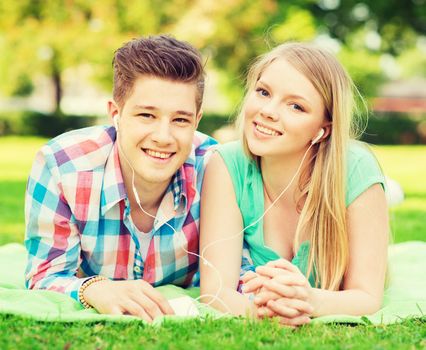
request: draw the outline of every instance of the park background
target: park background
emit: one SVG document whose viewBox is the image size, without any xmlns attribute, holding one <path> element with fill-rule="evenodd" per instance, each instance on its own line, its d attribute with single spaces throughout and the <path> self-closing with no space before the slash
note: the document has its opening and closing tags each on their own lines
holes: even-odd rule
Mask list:
<svg viewBox="0 0 426 350">
<path fill-rule="evenodd" d="M 397 201 L 390 207 L 393 242 L 426 239 L 426 0 L 380 0 L 370 1 L 342 0 L 168 0 L 131 1 L 117 0 L 92 1 L 76 0 L 0 0 L 0 245 L 24 242 L 24 196 L 26 180 L 35 152 L 47 139 L 65 131 L 95 124 L 110 123 L 106 115 L 106 102 L 111 97 L 112 81 L 111 61 L 115 50 L 128 40 L 142 35 L 168 33 L 199 48 L 206 62 L 207 73 L 204 115 L 200 130 L 226 138 L 243 94 L 245 72 L 253 58 L 279 43 L 290 40 L 315 42 L 333 52 L 348 70 L 365 100 L 369 110 L 360 108 L 365 129 L 362 139 L 372 144 L 386 175 L 398 182 L 404 193 L 404 199 Z M 281 328 L 272 322 L 248 323 L 240 320 L 194 321 L 167 324 L 160 329 L 149 328 L 140 323 L 123 325 L 105 322 L 90 324 L 43 323 L 10 315 L 0 315 L 0 348 L 131 348 L 135 347 L 154 348 L 255 348 L 426 348 L 426 319 L 402 320 L 400 324 L 385 326 L 361 325 L 354 327 L 343 325 L 319 325 L 303 327 L 295 332 Z"/>
</svg>

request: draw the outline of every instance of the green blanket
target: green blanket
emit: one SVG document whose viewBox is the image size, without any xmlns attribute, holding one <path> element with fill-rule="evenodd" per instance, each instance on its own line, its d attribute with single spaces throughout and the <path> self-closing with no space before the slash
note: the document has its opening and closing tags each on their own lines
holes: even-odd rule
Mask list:
<svg viewBox="0 0 426 350">
<path fill-rule="evenodd" d="M 120 322 L 136 321 L 134 316 L 123 316 L 101 315 L 95 311 L 83 309 L 80 304 L 68 297 L 59 293 L 47 291 L 29 291 L 24 289 L 24 272 L 26 260 L 26 253 L 24 247 L 18 244 L 8 244 L 0 248 L 0 313 L 18 315 L 44 321 L 60 321 L 64 322 L 77 321 L 89 321 L 110 320 Z M 426 315 L 426 242 L 408 242 L 389 246 L 389 285 L 385 292 L 383 307 L 375 314 L 368 316 L 360 317 L 345 315 L 333 315 L 316 318 L 313 322 L 367 323 L 380 324 L 386 324 L 393 323 L 408 317 L 420 317 Z M 167 298 L 172 298 L 187 295 L 195 297 L 200 293 L 196 287 L 186 290 L 169 285 L 158 288 Z M 208 315 L 212 317 L 222 317 L 219 313 L 205 306 L 198 304 L 201 317 Z M 166 318 L 179 319 L 184 319 L 186 317 L 172 316 Z M 155 323 L 161 323 L 164 319 L 158 319 Z"/>
</svg>

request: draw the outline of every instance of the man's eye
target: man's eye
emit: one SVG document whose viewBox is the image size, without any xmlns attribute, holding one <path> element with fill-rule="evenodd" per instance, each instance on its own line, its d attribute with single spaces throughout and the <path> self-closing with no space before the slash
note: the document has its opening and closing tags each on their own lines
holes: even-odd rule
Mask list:
<svg viewBox="0 0 426 350">
<path fill-rule="evenodd" d="M 183 124 L 190 123 L 190 120 L 185 118 L 175 118 L 174 121 L 180 124 Z"/>
<path fill-rule="evenodd" d="M 262 96 L 266 97 L 269 96 L 269 92 L 266 90 L 262 88 L 257 88 L 256 91 L 257 92 Z"/>
<path fill-rule="evenodd" d="M 155 117 L 151 114 L 147 113 L 141 113 L 137 115 L 144 118 L 153 118 Z"/>
</svg>

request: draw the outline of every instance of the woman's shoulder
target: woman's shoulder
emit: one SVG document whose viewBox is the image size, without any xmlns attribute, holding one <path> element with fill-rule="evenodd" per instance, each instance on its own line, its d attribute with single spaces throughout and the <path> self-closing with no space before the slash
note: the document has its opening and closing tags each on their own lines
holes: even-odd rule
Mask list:
<svg viewBox="0 0 426 350">
<path fill-rule="evenodd" d="M 246 155 L 241 141 L 237 140 L 238 141 L 234 141 L 219 145 L 216 150 L 221 156 L 228 167 L 232 166 L 237 167 L 241 170 L 250 166 L 253 161 Z"/>
<path fill-rule="evenodd" d="M 244 153 L 242 144 L 240 140 L 237 140 L 233 141 L 218 145 L 216 149 L 221 155 L 232 156 L 237 157 Z"/>
<path fill-rule="evenodd" d="M 370 169 L 377 171 L 381 173 L 381 169 L 380 168 L 379 163 L 373 151 L 368 144 L 360 141 L 355 140 L 351 140 L 348 146 L 347 160 L 348 164 L 348 168 L 349 172 L 355 170 L 355 168 Z"/>
<path fill-rule="evenodd" d="M 231 178 L 233 183 L 237 201 L 240 205 L 245 197 L 247 195 L 251 198 L 251 194 L 247 194 L 248 187 L 253 191 L 253 181 L 256 185 L 258 183 L 259 171 L 254 161 L 247 156 L 241 141 L 235 141 L 220 145 L 219 145 L 216 151 L 221 156 Z"/>
<path fill-rule="evenodd" d="M 363 142 L 353 140 L 349 143 L 347 158 L 347 179 L 346 202 L 347 205 L 351 204 L 358 196 L 374 184 L 378 183 L 382 185 L 383 189 L 385 189 L 385 178 L 381 168 L 377 159 L 369 145 Z"/>
</svg>

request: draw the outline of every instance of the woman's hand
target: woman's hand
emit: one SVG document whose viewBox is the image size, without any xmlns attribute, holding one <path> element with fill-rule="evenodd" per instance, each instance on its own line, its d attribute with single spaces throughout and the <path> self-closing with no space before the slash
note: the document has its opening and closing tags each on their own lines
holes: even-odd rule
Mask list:
<svg viewBox="0 0 426 350">
<path fill-rule="evenodd" d="M 286 325 L 295 326 L 308 323 L 313 310 L 310 300 L 311 288 L 308 281 L 298 268 L 285 259 L 279 259 L 257 268 L 256 273 L 250 272 L 244 275 L 242 279 L 244 283 L 243 293 L 255 293 L 254 303 L 257 307 L 257 311 L 258 317 L 279 317 L 281 323 Z"/>
<path fill-rule="evenodd" d="M 264 277 L 252 271 L 247 271 L 241 278 L 242 283 L 243 281 L 242 292 L 242 293 L 247 295 L 248 294 L 254 295 L 260 292 L 261 288 L 263 287 L 263 283 L 270 279 L 269 277 Z"/>
</svg>

